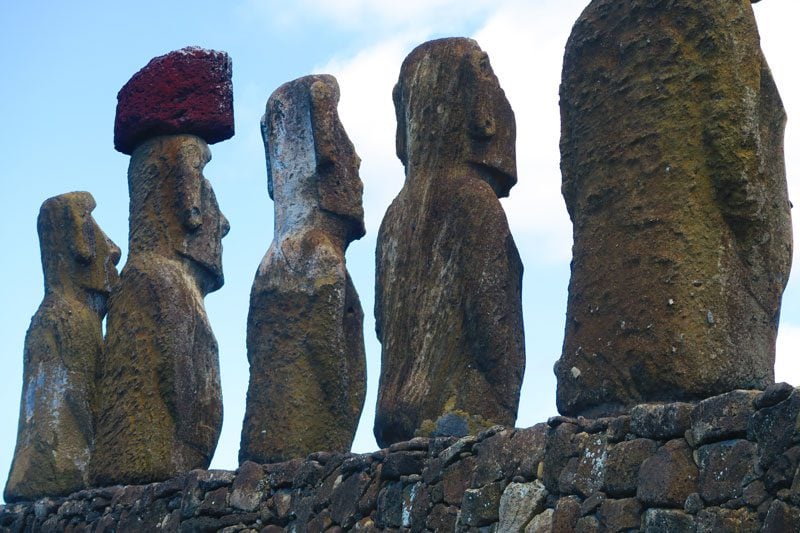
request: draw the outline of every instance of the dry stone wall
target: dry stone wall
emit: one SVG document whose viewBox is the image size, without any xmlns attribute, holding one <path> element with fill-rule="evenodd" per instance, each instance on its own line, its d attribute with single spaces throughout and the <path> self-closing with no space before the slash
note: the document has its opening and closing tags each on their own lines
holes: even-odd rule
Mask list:
<svg viewBox="0 0 800 533">
<path fill-rule="evenodd" d="M 787 384 L 777 384 L 763 391 L 737 390 L 696 403 L 640 404 L 621 416 L 597 419 L 558 417 L 526 429 L 492 428 L 478 435 L 464 437 L 416 438 L 367 455 L 312 453 L 307 459 L 262 465 L 246 461 L 236 472 L 199 469 L 161 483 L 84 490 L 65 498 L 45 498 L 33 503 L 0 506 L 1 531 L 282 531 L 531 531 L 535 532 L 600 531 L 762 531 L 779 532 L 800 531 L 800 432 L 798 428 L 800 393 Z"/>
</svg>

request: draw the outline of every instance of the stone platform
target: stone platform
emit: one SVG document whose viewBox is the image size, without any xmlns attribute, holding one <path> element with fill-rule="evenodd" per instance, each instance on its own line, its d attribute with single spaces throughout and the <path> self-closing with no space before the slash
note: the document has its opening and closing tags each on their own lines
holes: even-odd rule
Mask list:
<svg viewBox="0 0 800 533">
<path fill-rule="evenodd" d="M 66 498 L 52 498 L 0 507 L 1 531 L 318 531 L 533 531 L 537 532 L 598 531 L 764 531 L 777 532 L 800 531 L 800 431 L 798 427 L 800 393 L 787 384 L 777 384 L 764 391 L 735 391 L 700 402 L 637 406 L 623 416 L 599 419 L 556 417 L 526 429 L 493 428 L 479 435 L 460 438 L 418 438 L 369 454 L 311 454 L 307 459 L 267 465 L 246 462 L 236 471 L 194 471 L 168 481 L 140 486 L 117 486 L 80 491 Z"/>
</svg>

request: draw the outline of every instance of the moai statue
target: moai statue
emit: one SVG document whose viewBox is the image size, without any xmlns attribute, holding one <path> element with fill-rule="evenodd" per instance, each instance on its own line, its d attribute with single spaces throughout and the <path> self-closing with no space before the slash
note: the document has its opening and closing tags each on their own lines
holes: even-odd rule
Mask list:
<svg viewBox="0 0 800 533">
<path fill-rule="evenodd" d="M 45 283 L 45 297 L 30 324 L 25 340 L 23 384 L 16 449 L 4 495 L 5 502 L 36 499 L 46 496 L 62 496 L 84 488 L 87 480 L 86 468 L 94 439 L 93 410 L 95 399 L 95 377 L 103 346 L 102 321 L 106 313 L 106 299 L 118 281 L 116 266 L 120 258 L 120 250 L 101 230 L 91 215 L 96 203 L 89 192 L 73 192 L 51 198 L 43 203 L 37 220 Z"/>
<path fill-rule="evenodd" d="M 362 202 L 362 185 L 358 173 L 360 161 L 338 117 L 339 87 L 334 77 L 327 75 L 306 76 L 280 86 L 270 97 L 261 124 L 267 159 L 269 196 L 275 201 L 274 239 L 258 269 L 251 293 L 247 330 L 247 345 L 250 377 L 239 461 L 275 462 L 303 456 L 315 451 L 349 452 L 363 406 L 366 386 L 366 370 L 362 307 L 345 265 L 345 251 L 349 243 L 365 235 Z"/>
<path fill-rule="evenodd" d="M 419 435 L 464 435 L 495 424 L 514 425 L 525 363 L 521 299 L 522 265 L 498 197 L 505 197 L 516 182 L 514 114 L 492 70 L 487 55 L 471 39 L 451 38 L 422 43 L 405 59 L 393 94 L 397 118 L 397 154 L 405 166 L 405 185 L 386 213 L 378 235 L 375 314 L 378 337 L 383 347 L 378 403 L 374 431 L 378 443 L 383 446 Z"/>
<path fill-rule="evenodd" d="M 192 469 L 208 467 L 221 430 L 222 406 L 217 344 L 206 315 L 203 297 L 222 286 L 221 241 L 230 228 L 220 211 L 210 183 L 203 177 L 203 168 L 210 159 L 208 124 L 232 124 L 230 64 L 227 54 L 191 48 L 155 59 L 120 91 L 117 119 L 116 146 L 131 147 L 119 139 L 133 136 L 130 132 L 147 120 L 160 126 L 149 130 L 152 137 L 134 144 L 129 169 L 130 214 L 129 257 L 121 275 L 120 288 L 110 297 L 105 352 L 100 374 L 96 446 L 90 465 L 91 482 L 96 485 L 142 483 L 161 480 Z M 162 93 L 163 104 L 150 91 L 155 81 L 174 78 L 187 86 L 181 93 L 184 112 L 174 111 L 182 121 L 173 128 L 157 115 L 178 101 L 169 91 Z M 138 115 L 141 121 L 119 128 L 121 117 Z M 219 97 L 204 100 L 211 92 Z"/>
<path fill-rule="evenodd" d="M 574 225 L 574 247 L 563 353 L 556 365 L 558 410 L 563 414 L 592 416 L 618 413 L 638 403 L 700 399 L 738 388 L 763 388 L 773 381 L 774 352 L 781 298 L 790 270 L 792 239 L 783 154 L 784 109 L 762 52 L 750 1 L 703 2 L 680 0 L 669 2 L 594 0 L 578 19 L 566 48 L 561 89 L 563 194 Z"/>
</svg>

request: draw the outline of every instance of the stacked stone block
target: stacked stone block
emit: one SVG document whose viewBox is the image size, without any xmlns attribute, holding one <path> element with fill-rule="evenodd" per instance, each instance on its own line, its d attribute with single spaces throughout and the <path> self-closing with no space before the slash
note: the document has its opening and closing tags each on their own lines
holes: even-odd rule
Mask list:
<svg viewBox="0 0 800 533">
<path fill-rule="evenodd" d="M 87 527 L 91 530 L 231 531 L 518 531 L 535 532 L 610 531 L 784 532 L 800 530 L 800 431 L 796 430 L 800 408 L 800 392 L 783 383 L 759 391 L 737 390 L 696 403 L 642 404 L 619 416 L 599 419 L 558 417 L 526 429 L 492 428 L 476 436 L 417 438 L 368 454 L 313 453 L 305 459 L 265 465 L 245 461 L 236 472 L 196 470 L 162 483 L 85 490 L 66 497 L 0 507 L 0 528 L 5 531 L 57 531 Z"/>
</svg>

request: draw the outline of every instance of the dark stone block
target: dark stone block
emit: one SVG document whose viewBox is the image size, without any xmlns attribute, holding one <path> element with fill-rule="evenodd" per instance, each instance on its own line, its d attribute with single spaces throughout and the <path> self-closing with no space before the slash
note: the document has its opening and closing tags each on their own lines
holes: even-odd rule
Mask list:
<svg viewBox="0 0 800 533">
<path fill-rule="evenodd" d="M 598 516 L 602 530 L 616 532 L 639 528 L 641 521 L 641 505 L 636 498 L 629 498 L 617 500 L 605 500 L 600 507 Z"/>
<path fill-rule="evenodd" d="M 655 441 L 647 439 L 635 439 L 628 441 L 624 441 L 612 446 L 608 453 L 604 471 L 603 490 L 611 497 L 635 496 L 640 466 L 644 461 L 656 453 L 658 445 Z"/>
<path fill-rule="evenodd" d="M 797 425 L 797 420 L 800 413 L 800 394 L 795 390 L 787 399 L 775 405 L 756 411 L 750 418 L 748 428 L 748 439 L 758 443 L 759 463 L 762 468 L 766 469 L 770 466 L 777 456 L 784 452 L 790 445 Z"/>
<path fill-rule="evenodd" d="M 705 502 L 712 505 L 718 505 L 742 495 L 744 487 L 756 478 L 754 470 L 756 454 L 756 445 L 746 440 L 729 440 L 700 447 L 698 451 L 698 461 L 700 469 L 699 484 L 699 492 Z"/>
<path fill-rule="evenodd" d="M 691 427 L 693 443 L 695 447 L 711 442 L 743 437 L 747 434 L 747 428 L 750 417 L 755 411 L 752 401 L 760 395 L 759 391 L 737 390 L 704 400 L 698 404 L 691 414 Z"/>
<path fill-rule="evenodd" d="M 493 483 L 478 489 L 467 489 L 464 493 L 461 505 L 461 510 L 459 520 L 460 525 L 478 527 L 485 526 L 498 521 L 499 517 L 499 508 L 500 500 L 503 490 L 503 485 L 500 483 Z"/>
<path fill-rule="evenodd" d="M 681 437 L 690 426 L 690 414 L 695 405 L 687 403 L 678 402 L 663 404 L 642 404 L 631 408 L 631 432 L 640 437 L 663 440 L 672 438 Z"/>
<path fill-rule="evenodd" d="M 693 459 L 691 450 L 683 439 L 670 440 L 641 465 L 639 472 L 637 496 L 640 501 L 647 506 L 683 508 L 686 498 L 692 493 L 697 492 L 698 471 Z"/>
<path fill-rule="evenodd" d="M 694 531 L 694 517 L 681 511 L 676 510 L 658 509 L 648 509 L 644 514 L 641 526 L 642 533 L 686 532 Z"/>
</svg>

